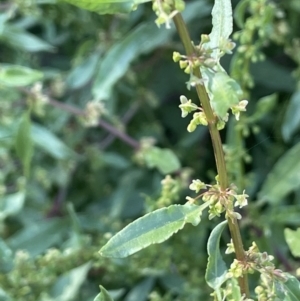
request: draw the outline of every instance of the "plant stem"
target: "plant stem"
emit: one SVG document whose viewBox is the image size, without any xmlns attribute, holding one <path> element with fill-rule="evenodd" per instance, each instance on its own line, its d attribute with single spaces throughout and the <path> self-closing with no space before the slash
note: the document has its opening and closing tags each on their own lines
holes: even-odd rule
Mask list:
<svg viewBox="0 0 300 301">
<path fill-rule="evenodd" d="M 228 186 L 228 180 L 225 159 L 220 136 L 217 126 L 218 119 L 213 112 L 207 92 L 204 85 L 196 83 L 196 89 L 197 93 L 208 122 L 208 126 L 213 145 L 214 153 L 221 189 L 225 191 Z M 244 263 L 246 260 L 241 236 L 239 226 L 236 219 L 227 218 L 230 231 L 235 250 L 237 260 Z M 179 35 L 185 49 L 187 56 L 191 57 L 195 55 L 194 47 L 192 43 L 185 23 L 180 12 L 173 19 Z M 248 277 L 245 275 L 239 278 L 239 284 L 241 293 L 249 297 Z M 202 79 L 200 68 L 195 68 L 193 71 L 195 76 L 200 79 Z"/>
</svg>

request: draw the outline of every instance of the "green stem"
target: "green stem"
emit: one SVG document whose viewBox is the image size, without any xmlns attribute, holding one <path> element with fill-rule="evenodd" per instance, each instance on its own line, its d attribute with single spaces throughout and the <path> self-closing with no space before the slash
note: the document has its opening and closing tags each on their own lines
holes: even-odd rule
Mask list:
<svg viewBox="0 0 300 301">
<path fill-rule="evenodd" d="M 219 177 L 219 182 L 222 190 L 225 190 L 228 186 L 228 180 L 225 159 L 220 136 L 217 126 L 217 122 L 218 120 L 214 113 L 210 104 L 209 98 L 204 85 L 200 84 L 196 84 L 196 90 L 204 112 L 208 122 L 208 126 L 213 146 L 216 165 Z M 191 41 L 190 36 L 185 23 L 180 12 L 173 19 L 179 35 L 185 49 L 187 56 L 192 56 L 195 54 L 194 47 Z M 227 218 L 230 231 L 235 250 L 237 260 L 244 262 L 246 259 L 239 227 L 236 219 Z M 249 291 L 247 274 L 238 279 L 241 293 L 249 297 Z M 195 68 L 193 71 L 195 76 L 200 79 L 202 79 L 200 68 Z"/>
</svg>

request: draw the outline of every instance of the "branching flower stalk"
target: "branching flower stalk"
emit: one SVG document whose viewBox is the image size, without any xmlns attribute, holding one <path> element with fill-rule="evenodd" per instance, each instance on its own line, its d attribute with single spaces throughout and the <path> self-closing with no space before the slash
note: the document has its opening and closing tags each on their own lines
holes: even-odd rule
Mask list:
<svg viewBox="0 0 300 301">
<path fill-rule="evenodd" d="M 228 184 L 227 172 L 226 168 L 225 159 L 220 136 L 217 126 L 218 118 L 213 112 L 205 86 L 199 82 L 195 84 L 196 91 L 206 117 L 210 134 L 212 141 L 217 170 L 218 171 L 220 187 L 224 191 L 226 191 Z M 245 253 L 242 240 L 238 223 L 236 218 L 231 218 L 227 217 L 229 227 L 237 259 L 240 263 L 246 261 Z M 177 13 L 173 19 L 179 35 L 185 49 L 187 56 L 193 57 L 195 54 L 194 47 L 191 41 L 188 30 L 181 14 Z M 242 294 L 249 298 L 249 291 L 247 274 L 245 274 L 239 278 L 239 284 Z M 200 68 L 193 68 L 193 73 L 197 78 L 202 79 Z"/>
</svg>

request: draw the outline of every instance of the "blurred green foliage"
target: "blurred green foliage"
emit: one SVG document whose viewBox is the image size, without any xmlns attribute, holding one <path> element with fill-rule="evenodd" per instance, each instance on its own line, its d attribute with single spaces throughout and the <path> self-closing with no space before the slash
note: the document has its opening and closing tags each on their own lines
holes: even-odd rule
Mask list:
<svg viewBox="0 0 300 301">
<path fill-rule="evenodd" d="M 206 300 L 211 292 L 205 283 L 204 275 L 207 262 L 206 243 L 213 224 L 204 217 L 199 227 L 188 226 L 177 235 L 161 245 L 152 246 L 126 259 L 108 259 L 101 257 L 98 251 L 110 237 L 134 219 L 152 210 L 174 203 L 182 204 L 192 175 L 210 182 L 216 174 L 210 139 L 206 128 L 198 128 L 193 134 L 185 131 L 189 121 L 180 117 L 179 97 L 186 89 L 187 78 L 172 61 L 172 51 L 182 49 L 173 27 L 168 30 L 156 26 L 150 4 L 141 5 L 129 15 L 99 15 L 56 0 L 12 0 L 0 2 L 0 235 L 0 300 L 25 301 L 66 301 L 93 300 L 99 291 L 99 284 L 103 285 L 115 300 L 135 301 Z M 254 239 L 261 249 L 275 255 L 277 267 L 296 274 L 297 259 L 291 255 L 284 236 L 284 228 L 300 228 L 300 169 L 299 165 L 300 117 L 299 79 L 300 49 L 299 22 L 300 6 L 296 0 L 271 2 L 267 19 L 260 19 L 260 10 L 255 6 L 245 9 L 239 4 L 235 33 L 238 52 L 224 58 L 224 63 L 240 83 L 249 101 L 247 114 L 242 115 L 238 126 L 233 119 L 222 133 L 230 176 L 240 190 L 246 189 L 251 198 L 249 206 L 243 209 L 242 232 L 245 245 L 250 246 Z M 193 41 L 199 41 L 201 33 L 209 33 L 211 26 L 211 1 L 187 1 L 187 8 L 183 15 L 189 26 Z M 240 47 L 250 47 L 253 52 L 242 51 Z M 190 90 L 187 97 L 195 98 L 195 92 Z M 300 251 L 293 246 L 293 255 Z M 169 172 L 173 178 L 166 177 Z"/>
</svg>

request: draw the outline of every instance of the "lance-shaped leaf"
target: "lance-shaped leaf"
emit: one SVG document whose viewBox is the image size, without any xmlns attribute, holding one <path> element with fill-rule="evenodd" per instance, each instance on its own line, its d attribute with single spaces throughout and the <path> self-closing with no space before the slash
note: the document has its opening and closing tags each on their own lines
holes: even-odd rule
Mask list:
<svg viewBox="0 0 300 301">
<path fill-rule="evenodd" d="M 105 257 L 110 257 L 121 258 L 126 257 L 152 244 L 161 243 L 183 228 L 186 223 L 190 223 L 196 226 L 199 224 L 202 211 L 210 204 L 205 203 L 200 206 L 187 204 L 185 205 L 172 205 L 168 207 L 162 208 L 148 214 L 134 221 L 110 239 L 106 245 L 100 250 L 100 254 Z"/>
<path fill-rule="evenodd" d="M 100 294 L 99 294 L 95 297 L 94 301 L 114 301 L 109 294 L 106 289 L 102 286 L 100 286 L 100 290 L 101 290 Z"/>
<path fill-rule="evenodd" d="M 151 0 L 63 0 L 84 9 L 99 13 L 100 14 L 107 14 L 124 13 L 128 13 L 134 9 L 138 4 L 146 2 L 148 2 Z"/>
<path fill-rule="evenodd" d="M 300 149 L 300 143 L 298 143 L 294 146 L 280 158 L 271 171 L 268 176 L 262 187 L 261 191 L 259 193 L 259 197 L 261 200 L 261 202 L 269 202 L 275 204 L 281 200 L 289 193 L 300 186 L 300 163 L 299 159 Z"/>
<path fill-rule="evenodd" d="M 31 128 L 30 111 L 28 111 L 23 114 L 16 136 L 15 146 L 17 154 L 23 165 L 25 177 L 29 177 L 31 159 L 32 159 L 34 149 L 33 148 L 33 143 L 31 135 Z"/>
<path fill-rule="evenodd" d="M 227 224 L 227 221 L 223 221 L 213 229 L 208 240 L 207 248 L 209 257 L 205 277 L 206 281 L 210 287 L 215 290 L 219 289 L 226 279 L 227 268 L 225 263 L 221 255 L 220 251 L 220 247 L 219 245 L 221 236 L 224 229 Z"/>
<path fill-rule="evenodd" d="M 286 301 L 299 301 L 300 299 L 300 283 L 297 278 L 287 273 L 285 273 L 285 275 L 288 279 L 287 281 L 283 282 L 283 286 L 285 290 L 285 292 L 286 298 L 283 300 Z"/>
<path fill-rule="evenodd" d="M 290 250 L 294 257 L 300 257 L 300 228 L 299 228 L 296 230 L 295 231 L 287 228 L 284 230 L 284 234 L 285 238 Z"/>
<path fill-rule="evenodd" d="M 212 12 L 212 26 L 213 24 L 212 30 L 210 34 L 210 41 L 208 45 L 210 48 L 214 48 L 213 57 L 218 58 L 220 51 L 220 45 L 226 40 L 227 40 L 232 32 L 233 27 L 232 8 L 230 0 L 216 0 Z"/>
</svg>

